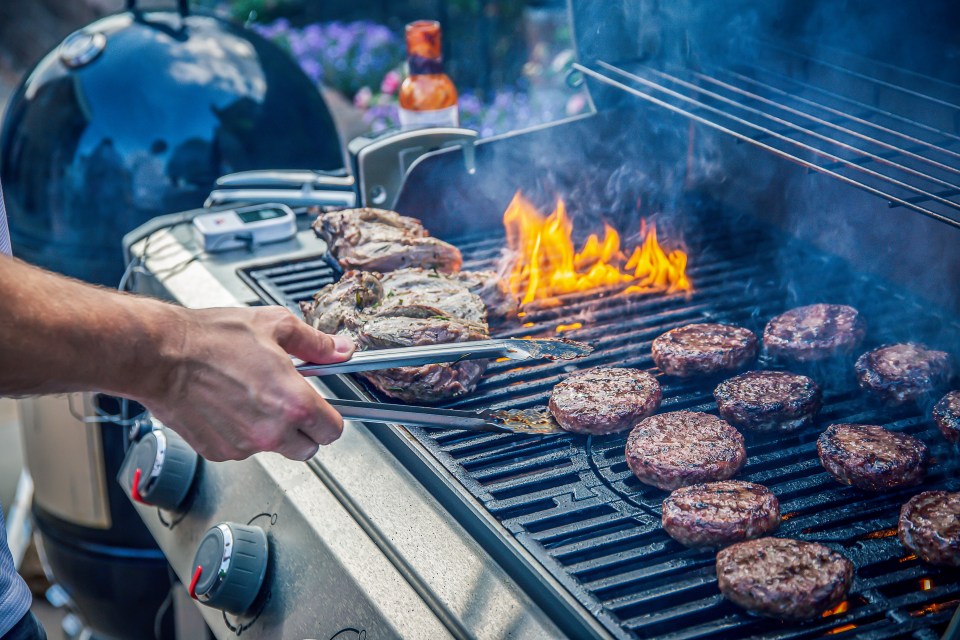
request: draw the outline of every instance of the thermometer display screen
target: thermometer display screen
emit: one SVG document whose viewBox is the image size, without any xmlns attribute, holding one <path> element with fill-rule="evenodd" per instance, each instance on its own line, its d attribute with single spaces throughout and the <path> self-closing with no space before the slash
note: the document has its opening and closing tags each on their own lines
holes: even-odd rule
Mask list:
<svg viewBox="0 0 960 640">
<path fill-rule="evenodd" d="M 283 211 L 278 209 L 257 209 L 257 210 L 238 212 L 237 215 L 244 224 L 248 224 L 282 217 L 285 215 Z"/>
</svg>

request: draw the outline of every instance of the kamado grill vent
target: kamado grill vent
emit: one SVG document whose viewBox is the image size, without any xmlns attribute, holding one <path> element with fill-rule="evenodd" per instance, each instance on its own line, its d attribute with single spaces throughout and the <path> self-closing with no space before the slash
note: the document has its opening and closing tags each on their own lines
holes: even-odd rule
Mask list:
<svg viewBox="0 0 960 640">
<path fill-rule="evenodd" d="M 935 461 L 923 486 L 874 496 L 837 483 L 821 468 L 816 450 L 817 428 L 790 435 L 747 435 L 748 463 L 737 478 L 766 484 L 780 499 L 783 519 L 778 535 L 823 542 L 842 550 L 857 566 L 856 582 L 842 611 L 800 626 L 751 617 L 721 597 L 716 582 L 713 552 L 688 550 L 669 538 L 660 525 L 660 504 L 667 493 L 636 482 L 623 459 L 626 434 L 601 437 L 562 436 L 543 438 L 409 430 L 489 513 L 616 637 L 715 638 L 806 638 L 854 630 L 866 638 L 910 637 L 932 640 L 941 634 L 960 599 L 960 572 L 928 566 L 905 552 L 894 534 L 900 505 L 922 489 L 960 490 L 958 459 L 926 415 L 908 409 L 892 411 L 869 403 L 851 380 L 826 385 L 820 423 L 855 422 L 878 424 L 919 437 L 929 444 Z M 766 320 L 789 307 L 821 301 L 843 301 L 857 306 L 869 320 L 871 345 L 908 339 L 955 345 L 960 325 L 876 281 L 852 273 L 842 263 L 777 238 L 757 227 L 731 238 L 717 229 L 700 236 L 698 258 L 688 269 L 695 288 L 692 295 L 569 295 L 561 308 L 529 308 L 519 324 L 491 327 L 496 336 L 553 336 L 557 326 L 582 321 L 582 327 L 562 334 L 595 345 L 596 351 L 575 366 L 620 365 L 656 371 L 650 357 L 650 342 L 663 331 L 695 321 L 735 322 L 760 333 Z M 569 363 L 551 363 L 520 367 L 510 362 L 492 362 L 475 393 L 445 405 L 461 409 L 546 406 L 552 386 L 566 375 Z M 314 281 L 329 277 L 329 264 L 320 259 L 246 269 L 245 279 L 257 281 L 268 302 L 291 305 L 311 295 Z M 664 394 L 662 411 L 686 409 L 717 412 L 711 393 L 718 380 L 685 382 L 660 376 Z M 785 252 L 801 272 L 832 275 L 819 283 L 818 299 L 797 299 L 763 266 Z M 466 269 L 486 269 L 496 265 L 503 243 L 501 238 L 459 240 Z M 711 229 L 706 214 L 699 229 Z M 844 298 L 851 289 L 857 291 L 857 299 Z M 519 562 L 507 570 L 522 571 Z"/>
</svg>

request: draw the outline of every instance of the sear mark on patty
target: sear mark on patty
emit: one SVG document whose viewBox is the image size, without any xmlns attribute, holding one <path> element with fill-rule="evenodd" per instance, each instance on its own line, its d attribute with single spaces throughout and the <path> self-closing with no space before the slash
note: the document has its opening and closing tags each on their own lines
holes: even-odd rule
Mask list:
<svg viewBox="0 0 960 640">
<path fill-rule="evenodd" d="M 578 433 L 597 434 L 607 434 L 630 429 L 642 419 L 652 414 L 659 408 L 662 397 L 660 385 L 652 375 L 636 369 L 622 368 L 595 368 L 574 373 L 554 387 L 549 402 L 549 407 L 557 422 L 566 430 Z"/>
<path fill-rule="evenodd" d="M 763 341 L 769 355 L 790 360 L 806 362 L 826 359 L 838 355 L 852 352 L 861 344 L 866 332 L 866 325 L 858 311 L 851 306 L 828 304 L 815 304 L 792 309 L 770 320 L 764 329 Z"/>
<path fill-rule="evenodd" d="M 909 435 L 890 431 L 880 426 L 855 424 L 833 424 L 818 437 L 817 447 L 822 466 L 839 482 L 866 490 L 878 492 L 918 484 L 924 477 L 929 459 L 929 450 L 923 442 Z"/>
<path fill-rule="evenodd" d="M 736 427 L 754 431 L 791 431 L 812 425 L 822 403 L 822 393 L 820 387 L 809 377 L 793 373 L 776 371 L 750 371 L 726 380 L 716 387 L 714 395 L 721 417 Z"/>
<path fill-rule="evenodd" d="M 780 522 L 779 502 L 774 494 L 767 488 L 761 485 L 743 481 L 728 480 L 718 482 L 699 484 L 678 488 L 665 499 L 662 506 L 662 525 L 669 535 L 682 544 L 689 547 L 715 547 L 762 536 L 777 529 Z"/>
<path fill-rule="evenodd" d="M 902 545 L 925 561 L 933 564 L 960 567 L 960 492 L 928 491 L 913 496 L 901 509 L 898 525 L 898 535 Z"/>
<path fill-rule="evenodd" d="M 626 459 L 629 467 L 641 482 L 666 490 L 708 481 L 725 480 L 733 476 L 746 462 L 746 452 L 742 435 L 726 422 L 710 414 L 687 411 L 676 411 L 645 418 L 631 431 L 626 444 Z"/>
<path fill-rule="evenodd" d="M 787 620 L 803 620 L 817 617 L 838 604 L 845 598 L 853 580 L 854 570 L 852 562 L 842 555 L 821 544 L 790 539 L 769 537 L 732 544 L 717 554 L 716 569 L 720 591 L 727 599 L 752 612 L 763 616 Z"/>
<path fill-rule="evenodd" d="M 933 418 L 939 429 L 946 439 L 952 443 L 956 443 L 960 442 L 960 390 L 956 390 L 948 393 L 936 404 L 933 410 Z"/>
<path fill-rule="evenodd" d="M 719 372 L 735 370 L 752 361 L 756 356 L 758 348 L 758 340 L 752 332 L 744 328 L 732 325 L 709 323 L 698 323 L 684 326 L 671 330 L 661 335 L 654 340 L 651 348 L 654 361 L 661 370 L 670 375 L 685 377 L 714 374 Z"/>
<path fill-rule="evenodd" d="M 855 370 L 861 387 L 892 406 L 919 400 L 947 386 L 953 370 L 950 354 L 943 351 L 933 350 L 919 343 L 899 343 L 881 346 L 865 353 L 858 358 L 855 364 Z"/>
</svg>

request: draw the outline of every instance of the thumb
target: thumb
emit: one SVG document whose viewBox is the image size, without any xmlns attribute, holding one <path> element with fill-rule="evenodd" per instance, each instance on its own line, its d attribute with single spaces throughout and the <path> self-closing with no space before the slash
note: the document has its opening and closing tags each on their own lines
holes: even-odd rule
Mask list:
<svg viewBox="0 0 960 640">
<path fill-rule="evenodd" d="M 308 362 L 323 364 L 341 362 L 349 359 L 357 347 L 350 337 L 343 335 L 332 336 L 314 329 L 305 323 L 299 322 L 295 327 L 288 331 L 281 332 L 277 340 L 278 344 L 289 354 Z"/>
</svg>

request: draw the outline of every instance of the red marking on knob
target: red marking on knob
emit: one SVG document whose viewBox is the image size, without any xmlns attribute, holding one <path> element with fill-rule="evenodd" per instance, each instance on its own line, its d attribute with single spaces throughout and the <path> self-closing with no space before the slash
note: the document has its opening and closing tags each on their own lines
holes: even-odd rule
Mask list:
<svg viewBox="0 0 960 640">
<path fill-rule="evenodd" d="M 191 598 L 197 599 L 196 591 L 196 586 L 200 578 L 202 571 L 202 566 L 198 565 L 195 570 L 192 577 L 189 587 L 188 592 Z"/>
<path fill-rule="evenodd" d="M 139 484 L 141 477 L 141 469 L 137 468 L 134 473 L 134 475 L 131 490 L 131 496 L 134 501 L 141 503 L 146 504 L 141 495 L 139 491 Z"/>
</svg>

